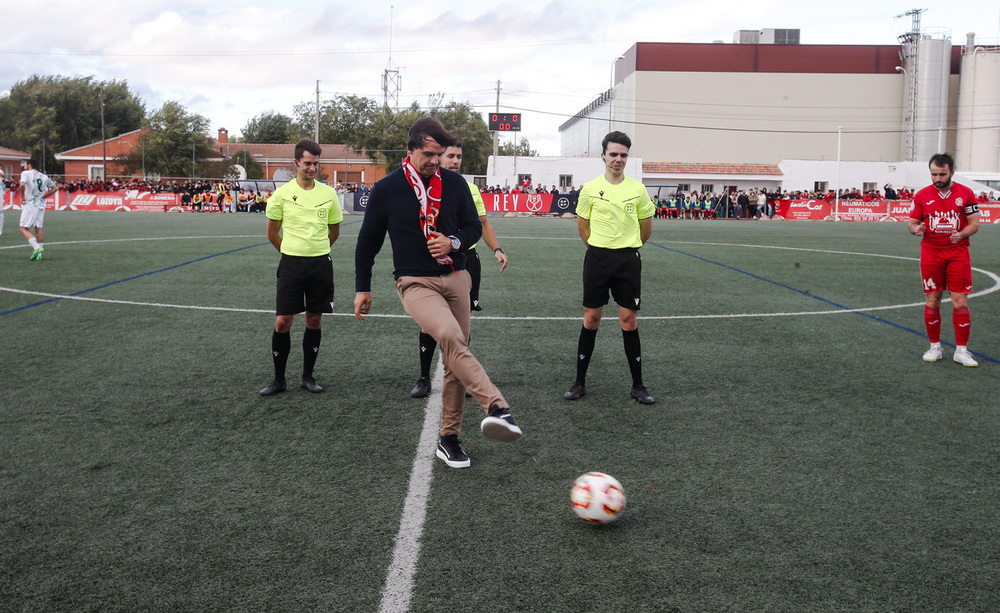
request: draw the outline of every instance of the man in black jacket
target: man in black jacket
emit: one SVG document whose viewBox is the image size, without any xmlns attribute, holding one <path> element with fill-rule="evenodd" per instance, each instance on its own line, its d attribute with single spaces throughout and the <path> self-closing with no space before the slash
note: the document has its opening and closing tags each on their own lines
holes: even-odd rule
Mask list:
<svg viewBox="0 0 1000 613">
<path fill-rule="evenodd" d="M 401 167 L 376 183 L 370 194 L 363 223 L 357 238 L 355 316 L 363 322 L 372 307 L 371 280 L 374 261 L 388 233 L 392 249 L 397 292 L 407 314 L 439 343 L 444 370 L 441 426 L 436 455 L 452 468 L 467 468 L 471 463 L 457 440 L 461 431 L 466 388 L 488 414 L 481 424 L 483 435 L 510 443 L 521 436 L 521 430 L 511 416 L 507 402 L 469 349 L 471 280 L 466 268 L 465 250 L 482 238 L 482 226 L 466 181 L 459 173 L 440 168 L 442 153 L 456 141 L 438 120 L 429 117 L 418 120 L 409 131 L 406 145 L 408 154 Z"/>
</svg>

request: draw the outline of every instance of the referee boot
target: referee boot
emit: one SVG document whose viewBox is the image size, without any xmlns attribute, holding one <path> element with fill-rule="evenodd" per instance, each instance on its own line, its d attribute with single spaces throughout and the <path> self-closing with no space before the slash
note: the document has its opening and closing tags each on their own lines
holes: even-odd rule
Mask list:
<svg viewBox="0 0 1000 613">
<path fill-rule="evenodd" d="M 431 390 L 431 382 L 429 378 L 430 377 L 420 376 L 410 394 L 414 398 L 422 398 L 428 396 Z"/>
<path fill-rule="evenodd" d="M 312 376 L 303 376 L 301 380 L 300 387 L 312 393 L 319 393 L 323 391 L 323 389 L 315 380 Z"/>
<path fill-rule="evenodd" d="M 258 392 L 260 396 L 270 396 L 286 391 L 286 381 L 283 379 L 278 379 L 276 378 L 264 388 Z"/>
<path fill-rule="evenodd" d="M 576 381 L 574 381 L 569 390 L 564 394 L 564 398 L 568 400 L 576 400 L 580 398 L 586 394 L 586 389 L 584 385 Z"/>
<path fill-rule="evenodd" d="M 645 385 L 640 385 L 632 388 L 630 394 L 633 399 L 642 404 L 652 404 L 656 401 L 653 396 L 651 396 Z"/>
</svg>

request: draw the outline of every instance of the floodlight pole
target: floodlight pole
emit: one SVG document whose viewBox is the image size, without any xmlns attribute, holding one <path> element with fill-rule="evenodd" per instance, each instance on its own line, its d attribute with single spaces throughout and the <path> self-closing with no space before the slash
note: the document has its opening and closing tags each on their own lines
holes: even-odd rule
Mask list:
<svg viewBox="0 0 1000 613">
<path fill-rule="evenodd" d="M 840 194 L 841 172 L 841 152 L 842 130 L 842 126 L 838 126 L 838 142 L 837 165 L 837 179 L 835 191 L 834 221 L 839 221 L 839 208 Z"/>
</svg>

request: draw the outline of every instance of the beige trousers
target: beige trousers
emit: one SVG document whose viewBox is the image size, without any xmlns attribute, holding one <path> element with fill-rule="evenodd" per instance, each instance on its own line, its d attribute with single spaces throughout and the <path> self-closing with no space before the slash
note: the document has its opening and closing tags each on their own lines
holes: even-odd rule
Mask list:
<svg viewBox="0 0 1000 613">
<path fill-rule="evenodd" d="M 421 328 L 435 339 L 440 347 L 443 369 L 441 435 L 460 434 L 465 403 L 466 388 L 486 412 L 492 404 L 509 407 L 501 392 L 491 381 L 481 365 L 469 349 L 471 312 L 470 303 L 471 279 L 467 271 L 461 270 L 451 274 L 437 277 L 424 277 L 404 276 L 397 280 L 396 287 L 405 311 Z"/>
</svg>

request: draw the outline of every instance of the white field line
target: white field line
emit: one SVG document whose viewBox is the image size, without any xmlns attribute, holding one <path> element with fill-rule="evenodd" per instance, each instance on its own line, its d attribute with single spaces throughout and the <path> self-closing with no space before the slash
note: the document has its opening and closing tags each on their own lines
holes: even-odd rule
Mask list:
<svg viewBox="0 0 1000 613">
<path fill-rule="evenodd" d="M 923 301 L 909 303 L 858 308 L 792 312 L 674 315 L 660 316 L 640 315 L 640 319 L 651 321 L 660 320 L 725 319 L 828 315 L 851 313 L 859 313 L 920 307 L 924 305 Z M 0 286 L 0 291 L 55 299 L 76 300 L 140 306 L 210 311 L 256 313 L 271 314 L 273 309 L 253 309 L 115 300 L 30 291 Z M 663 241 L 662 244 L 711 246 L 783 250 L 918 261 L 918 258 L 869 253 L 763 245 L 685 241 Z M 524 321 L 574 321 L 579 319 L 578 315 L 568 316 L 474 316 L 475 320 Z M 90 241 L 69 241 L 61 243 L 47 243 L 51 245 L 95 242 L 120 242 L 124 240 L 144 241 L 149 240 L 182 240 L 190 238 L 257 238 L 252 236 L 236 236 L 137 238 L 133 239 L 105 239 Z M 972 294 L 968 297 L 980 297 L 1000 290 L 1000 275 L 978 268 L 972 270 L 986 275 L 994 281 L 994 286 Z M 504 237 L 519 240 L 580 240 L 577 238 L 527 237 Z M 368 317 L 381 318 L 409 318 L 404 314 L 369 314 Z M 344 313 L 332 313 L 331 316 L 352 317 L 354 312 Z"/>
<path fill-rule="evenodd" d="M 407 613 L 413 593 L 414 580 L 421 547 L 420 540 L 425 522 L 427 506 L 433 475 L 434 452 L 440 426 L 442 403 L 440 394 L 431 393 L 428 398 L 423 425 L 414 459 L 399 528 L 395 541 L 391 562 L 383 589 L 379 613 Z M 443 383 L 443 364 L 439 356 L 432 382 L 432 389 L 441 390 Z"/>
</svg>

